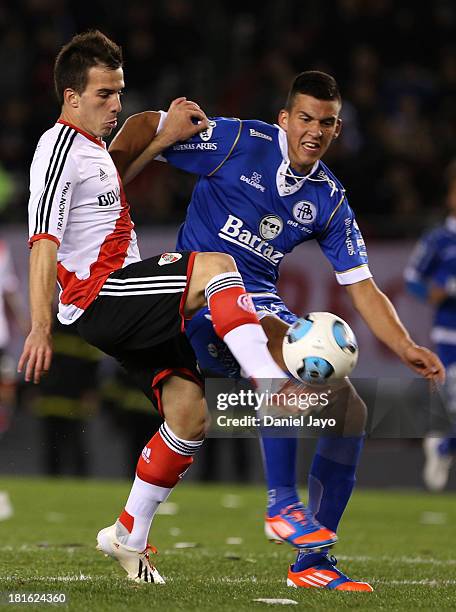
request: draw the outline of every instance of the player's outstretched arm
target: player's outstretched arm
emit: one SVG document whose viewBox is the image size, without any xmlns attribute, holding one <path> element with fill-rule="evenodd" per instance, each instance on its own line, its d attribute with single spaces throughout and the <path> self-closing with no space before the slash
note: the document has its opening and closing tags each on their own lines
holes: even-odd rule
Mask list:
<svg viewBox="0 0 456 612">
<path fill-rule="evenodd" d="M 388 298 L 376 285 L 372 278 L 345 286 L 355 306 L 373 333 L 393 351 L 398 355 L 400 359 L 414 371 L 423 377 L 444 383 L 445 375 L 445 369 L 437 355 L 428 349 L 414 343 L 409 334 L 400 320 L 395 308 Z"/>
<path fill-rule="evenodd" d="M 128 183 L 143 170 L 145 166 L 164 150 L 178 141 L 186 140 L 208 127 L 208 121 L 206 115 L 196 103 L 182 97 L 173 100 L 169 108 L 165 119 L 158 134 L 157 131 L 161 116 L 159 112 L 147 111 L 132 116 L 128 118 L 110 145 L 109 150 L 124 184 Z"/>
<path fill-rule="evenodd" d="M 56 285 L 57 267 L 57 246 L 52 240 L 42 239 L 33 244 L 30 257 L 30 277 L 29 282 L 31 321 L 31 330 L 25 341 L 23 350 L 18 363 L 18 372 L 22 372 L 25 367 L 25 379 L 28 383 L 32 379 L 35 384 L 39 382 L 42 375 L 49 370 L 52 357 L 52 338 L 51 334 L 52 320 L 52 303 Z"/>
</svg>

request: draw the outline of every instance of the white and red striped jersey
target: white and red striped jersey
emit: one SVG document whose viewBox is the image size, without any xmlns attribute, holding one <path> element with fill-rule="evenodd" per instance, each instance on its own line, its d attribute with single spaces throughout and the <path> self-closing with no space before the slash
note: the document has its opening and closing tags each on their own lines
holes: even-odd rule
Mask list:
<svg viewBox="0 0 456 612">
<path fill-rule="evenodd" d="M 74 322 L 95 299 L 106 279 L 113 271 L 140 260 L 136 236 L 120 178 L 104 143 L 74 126 L 59 120 L 54 126 L 43 134 L 37 145 L 30 172 L 29 227 L 30 246 L 34 241 L 44 238 L 52 240 L 58 244 L 58 282 L 60 287 L 58 319 L 65 325 Z"/>
</svg>

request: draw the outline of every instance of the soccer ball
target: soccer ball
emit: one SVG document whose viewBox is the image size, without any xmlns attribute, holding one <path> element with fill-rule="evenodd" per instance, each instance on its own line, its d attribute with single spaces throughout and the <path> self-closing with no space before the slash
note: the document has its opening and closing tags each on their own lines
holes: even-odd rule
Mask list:
<svg viewBox="0 0 456 612">
<path fill-rule="evenodd" d="M 308 383 L 322 383 L 331 379 L 339 379 L 349 375 L 357 363 L 358 355 L 358 346 L 354 333 L 346 322 L 338 316 L 328 312 L 314 312 L 309 314 L 304 318 L 298 319 L 288 330 L 283 341 L 283 357 L 286 365 L 291 374 L 299 380 Z"/>
</svg>

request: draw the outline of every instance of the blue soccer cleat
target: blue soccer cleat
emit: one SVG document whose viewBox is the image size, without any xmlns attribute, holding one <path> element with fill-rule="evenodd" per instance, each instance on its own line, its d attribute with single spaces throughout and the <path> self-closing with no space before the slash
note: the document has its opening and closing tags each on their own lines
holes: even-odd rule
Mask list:
<svg viewBox="0 0 456 612">
<path fill-rule="evenodd" d="M 333 545 L 338 539 L 336 534 L 330 530 L 322 526 L 314 517 L 310 510 L 304 506 L 301 502 L 297 502 L 282 509 L 279 514 L 272 517 L 266 517 L 265 522 L 265 533 L 268 539 L 277 542 L 286 542 L 299 549 L 315 549 L 328 547 Z"/>
<path fill-rule="evenodd" d="M 329 557 L 324 554 L 319 555 L 312 555 L 313 561 L 312 565 L 300 571 L 295 571 L 295 567 L 299 567 L 300 556 L 295 564 L 290 566 L 288 573 L 287 586 L 295 588 L 322 588 L 331 590 L 346 591 L 373 592 L 373 587 L 365 582 L 360 582 L 352 580 L 336 568 L 337 560 L 334 556 Z M 305 559 L 306 555 L 301 559 Z"/>
</svg>

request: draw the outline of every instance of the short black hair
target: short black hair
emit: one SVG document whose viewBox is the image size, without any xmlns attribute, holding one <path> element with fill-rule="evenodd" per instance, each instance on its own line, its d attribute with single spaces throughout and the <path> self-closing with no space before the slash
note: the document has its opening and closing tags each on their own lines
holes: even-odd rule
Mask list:
<svg viewBox="0 0 456 612">
<path fill-rule="evenodd" d="M 293 105 L 294 99 L 297 94 L 303 94 L 308 95 L 320 100 L 326 100 L 330 101 L 335 100 L 341 104 L 342 100 L 336 80 L 329 74 L 319 71 L 312 70 L 303 72 L 297 75 L 292 84 L 288 93 L 285 108 L 289 111 Z"/>
<path fill-rule="evenodd" d="M 72 88 L 80 94 L 84 92 L 87 84 L 89 68 L 100 65 L 115 70 L 123 65 L 122 49 L 99 30 L 91 30 L 84 33 L 76 35 L 61 49 L 55 61 L 54 68 L 54 82 L 55 90 L 59 103 L 63 105 L 63 96 L 65 89 Z"/>
</svg>

